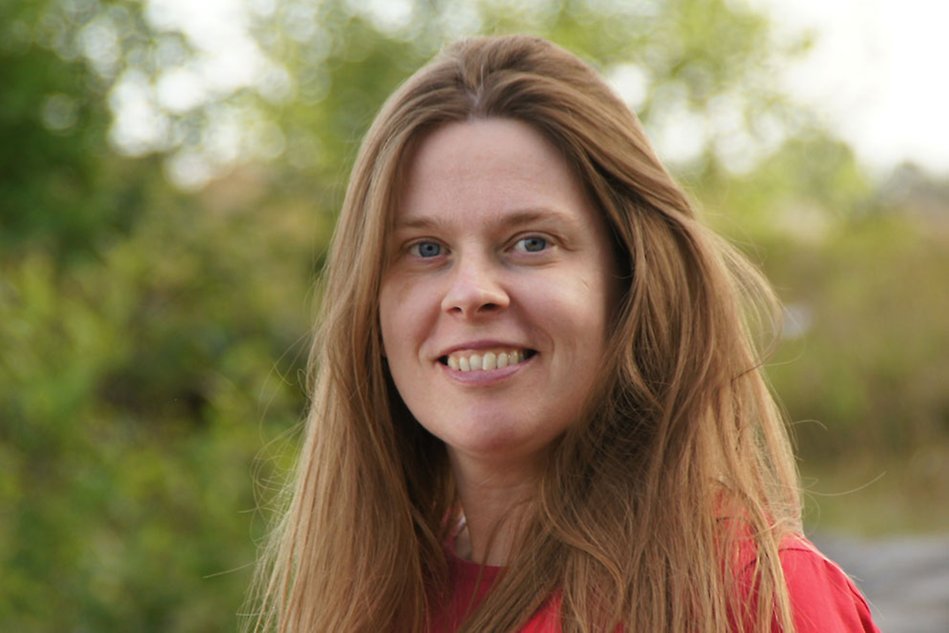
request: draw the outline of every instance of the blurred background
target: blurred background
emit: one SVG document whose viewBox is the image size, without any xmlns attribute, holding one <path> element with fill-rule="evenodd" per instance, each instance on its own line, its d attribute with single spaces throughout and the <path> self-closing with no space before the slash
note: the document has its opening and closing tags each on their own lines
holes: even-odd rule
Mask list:
<svg viewBox="0 0 949 633">
<path fill-rule="evenodd" d="M 659 151 L 711 221 L 766 271 L 787 307 L 787 325 L 768 369 L 795 429 L 806 493 L 808 533 L 847 566 L 874 602 L 883 630 L 944 632 L 949 626 L 949 195 L 948 97 L 935 66 L 949 55 L 935 28 L 942 22 L 919 2 L 779 3 L 773 0 L 365 0 L 2 0 L 0 9 L 0 631 L 234 631 L 274 491 L 289 467 L 306 403 L 301 383 L 313 312 L 320 299 L 313 289 L 359 139 L 385 96 L 447 41 L 467 34 L 524 31 L 548 36 L 596 65 L 644 122 Z"/>
</svg>

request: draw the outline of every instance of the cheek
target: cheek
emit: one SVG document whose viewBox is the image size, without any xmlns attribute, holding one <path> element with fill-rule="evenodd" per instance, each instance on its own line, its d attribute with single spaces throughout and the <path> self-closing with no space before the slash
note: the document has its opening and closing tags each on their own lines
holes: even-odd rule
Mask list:
<svg viewBox="0 0 949 633">
<path fill-rule="evenodd" d="M 379 324 L 382 341 L 383 353 L 387 358 L 392 356 L 397 348 L 398 338 L 394 335 L 399 329 L 397 325 L 399 318 L 399 302 L 393 294 L 392 287 L 388 284 L 384 284 L 379 296 Z"/>
<path fill-rule="evenodd" d="M 590 269 L 587 278 L 586 298 L 587 302 L 585 308 L 590 324 L 595 323 L 604 337 L 615 312 L 619 305 L 619 298 L 621 294 L 621 281 L 615 264 L 611 259 L 606 259 Z"/>
<path fill-rule="evenodd" d="M 615 302 L 614 293 L 605 276 L 596 271 L 587 271 L 576 275 L 559 277 L 543 297 L 537 296 L 534 305 L 537 313 L 546 315 L 546 319 L 556 323 L 557 327 L 575 330 L 576 334 L 584 338 L 589 338 L 605 331 L 606 325 Z"/>
<path fill-rule="evenodd" d="M 430 322 L 431 301 L 427 300 L 421 288 L 413 284 L 400 283 L 396 281 L 384 283 L 380 293 L 379 306 L 379 317 L 384 352 L 391 362 L 403 361 L 407 352 L 420 343 L 420 337 L 432 328 L 426 325 Z"/>
</svg>

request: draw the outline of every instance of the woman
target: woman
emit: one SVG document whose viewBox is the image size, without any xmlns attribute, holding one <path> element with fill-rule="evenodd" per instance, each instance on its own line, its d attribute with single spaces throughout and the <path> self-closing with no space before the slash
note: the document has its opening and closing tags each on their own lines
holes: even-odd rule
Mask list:
<svg viewBox="0 0 949 633">
<path fill-rule="evenodd" d="M 781 416 L 766 386 L 751 338 L 759 325 L 772 321 L 776 306 L 766 284 L 742 258 L 697 221 L 690 203 L 656 157 L 637 120 L 588 65 L 542 39 L 517 36 L 469 40 L 453 45 L 411 78 L 384 104 L 360 150 L 331 248 L 319 331 L 311 355 L 312 408 L 289 506 L 264 558 L 257 631 L 874 631 L 866 604 L 846 577 L 801 537 L 798 483 Z"/>
</svg>

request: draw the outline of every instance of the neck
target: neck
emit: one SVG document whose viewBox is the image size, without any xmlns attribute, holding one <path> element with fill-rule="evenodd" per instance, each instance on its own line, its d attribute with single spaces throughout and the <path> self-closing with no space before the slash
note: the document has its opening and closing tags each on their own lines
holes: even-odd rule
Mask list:
<svg viewBox="0 0 949 633">
<path fill-rule="evenodd" d="M 486 565 L 504 566 L 510 559 L 517 535 L 517 531 L 529 502 L 533 498 L 538 480 L 539 470 L 535 465 L 486 463 L 453 454 L 451 460 L 456 483 L 465 518 L 465 527 L 460 532 L 456 541 L 456 555 Z"/>
</svg>

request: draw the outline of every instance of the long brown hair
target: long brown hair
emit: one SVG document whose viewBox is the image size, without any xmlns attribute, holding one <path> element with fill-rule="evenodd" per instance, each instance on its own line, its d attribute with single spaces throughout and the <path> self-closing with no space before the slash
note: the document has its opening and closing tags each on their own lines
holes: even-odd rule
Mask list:
<svg viewBox="0 0 949 633">
<path fill-rule="evenodd" d="M 378 323 L 378 297 L 387 235 L 406 166 L 423 135 L 445 123 L 501 116 L 527 123 L 550 139 L 573 167 L 610 227 L 624 278 L 624 292 L 610 333 L 609 354 L 588 415 L 565 433 L 554 450 L 509 565 L 482 605 L 463 623 L 462 631 L 512 631 L 552 595 L 560 592 L 563 631 L 604 631 L 620 625 L 631 631 L 727 631 L 748 626 L 769 631 L 773 619 L 793 631 L 778 553 L 780 538 L 801 528 L 797 480 L 783 420 L 764 380 L 755 335 L 776 322 L 777 306 L 765 281 L 737 252 L 697 221 L 691 203 L 654 154 L 638 120 L 587 64 L 539 37 L 509 36 L 470 39 L 454 44 L 409 79 L 384 105 L 361 146 L 331 247 L 318 331 L 312 346 L 309 381 L 312 403 L 288 506 L 263 553 L 253 604 L 252 630 L 290 632 L 424 631 L 431 603 L 445 595 L 448 569 L 444 549 L 457 501 L 444 446 L 412 419 L 386 372 Z M 735 580 L 747 566 L 753 576 L 754 598 Z M 750 560 L 739 560 L 738 551 L 751 552 Z"/>
</svg>

